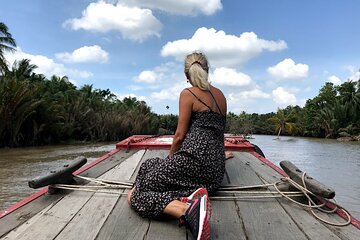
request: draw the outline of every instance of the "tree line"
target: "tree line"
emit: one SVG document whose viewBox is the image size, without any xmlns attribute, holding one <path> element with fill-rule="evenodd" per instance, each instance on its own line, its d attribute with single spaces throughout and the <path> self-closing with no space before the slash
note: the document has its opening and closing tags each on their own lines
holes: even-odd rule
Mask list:
<svg viewBox="0 0 360 240">
<path fill-rule="evenodd" d="M 232 133 L 239 134 L 253 133 L 254 134 L 283 134 L 288 135 L 327 138 L 335 138 L 341 136 L 356 136 L 360 134 L 360 78 L 356 81 L 349 80 L 339 85 L 328 82 L 319 90 L 319 94 L 313 98 L 307 100 L 304 107 L 294 106 L 288 106 L 283 109 L 278 109 L 276 113 L 273 112 L 265 114 L 250 114 L 243 112 L 238 115 L 231 113 L 228 114 L 227 123 L 227 131 Z"/>
<path fill-rule="evenodd" d="M 17 61 L 9 68 L 4 55 L 6 51 L 15 51 L 16 43 L 5 24 L 0 22 L 0 147 L 11 147 L 53 144 L 69 140 L 86 141 L 117 141 L 135 134 L 172 134 L 176 129 L 178 116 L 171 114 L 159 115 L 153 112 L 146 102 L 130 97 L 120 100 L 108 89 L 104 90 L 96 89 L 91 85 L 85 85 L 79 88 L 72 84 L 66 76 L 52 76 L 49 80 L 46 76 L 33 72 L 37 67 L 27 59 Z M 231 112 L 227 114 L 226 132 L 236 134 L 287 134 L 299 136 L 324 137 L 337 137 L 342 131 L 355 136 L 360 133 L 360 79 L 356 81 L 348 81 L 338 86 L 328 82 L 320 89 L 318 96 L 308 100 L 304 107 L 291 106 L 266 114 L 249 113 L 243 112 L 237 115 Z"/>
<path fill-rule="evenodd" d="M 49 80 L 43 75 L 34 73 L 35 66 L 31 64 L 29 60 L 25 59 L 14 63 L 12 69 L 6 71 L 0 78 L 0 146 L 17 147 L 15 146 L 52 144 L 67 140 L 92 141 L 115 141 L 136 134 L 153 134 L 158 132 L 159 128 L 171 127 L 170 120 L 176 116 L 161 116 L 153 113 L 144 101 L 140 101 L 135 98 L 129 97 L 120 100 L 109 90 L 94 89 L 92 85 L 85 85 L 78 89 L 65 77 L 52 76 Z M 169 124 L 163 126 L 164 122 Z"/>
</svg>

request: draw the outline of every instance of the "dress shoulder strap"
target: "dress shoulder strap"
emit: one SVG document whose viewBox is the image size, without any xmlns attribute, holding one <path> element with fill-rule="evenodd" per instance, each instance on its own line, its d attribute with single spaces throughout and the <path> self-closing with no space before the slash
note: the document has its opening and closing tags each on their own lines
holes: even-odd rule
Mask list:
<svg viewBox="0 0 360 240">
<path fill-rule="evenodd" d="M 220 113 L 222 114 L 222 112 L 216 100 L 211 91 L 209 91 L 213 99 L 214 100 L 217 107 Z"/>
<path fill-rule="evenodd" d="M 189 89 L 188 88 L 184 88 L 187 90 L 200 102 L 207 107 L 208 107 L 210 111 L 212 111 L 211 107 L 210 107 L 204 102 L 196 95 Z"/>
</svg>

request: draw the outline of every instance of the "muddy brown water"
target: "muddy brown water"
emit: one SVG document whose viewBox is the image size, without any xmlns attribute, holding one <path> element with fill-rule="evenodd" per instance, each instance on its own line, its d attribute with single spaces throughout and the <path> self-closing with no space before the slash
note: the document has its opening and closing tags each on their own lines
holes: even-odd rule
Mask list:
<svg viewBox="0 0 360 240">
<path fill-rule="evenodd" d="M 16 148 L 12 149 L 0 149 L 0 211 L 1 211 L 27 197 L 37 191 L 28 187 L 28 181 L 38 176 L 42 176 L 48 173 L 50 170 L 55 169 L 80 157 L 86 157 L 89 163 L 97 159 L 110 151 L 115 149 L 115 143 L 96 143 L 98 144 L 64 145 L 37 147 Z"/>
</svg>

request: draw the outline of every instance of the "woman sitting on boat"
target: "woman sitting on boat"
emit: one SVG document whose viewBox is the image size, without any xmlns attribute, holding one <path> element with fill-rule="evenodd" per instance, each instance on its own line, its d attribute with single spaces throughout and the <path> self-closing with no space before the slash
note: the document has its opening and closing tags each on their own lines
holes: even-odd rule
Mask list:
<svg viewBox="0 0 360 240">
<path fill-rule="evenodd" d="M 208 72 L 209 68 L 206 56 L 198 52 L 194 52 L 185 58 L 184 70 L 187 80 L 192 86 L 183 90 L 180 94 L 179 105 L 179 116 L 177 128 L 170 151 L 169 156 L 164 159 L 158 158 L 147 159 L 141 166 L 133 188 L 128 195 L 129 204 L 140 216 L 150 218 L 157 218 L 165 214 L 179 219 L 180 225 L 185 225 L 192 233 L 195 239 L 210 239 L 210 227 L 209 223 L 210 213 L 210 205 L 208 193 L 213 194 L 221 184 L 225 170 L 224 133 L 226 118 L 227 106 L 225 97 L 221 90 L 211 85 L 208 81 Z"/>
</svg>

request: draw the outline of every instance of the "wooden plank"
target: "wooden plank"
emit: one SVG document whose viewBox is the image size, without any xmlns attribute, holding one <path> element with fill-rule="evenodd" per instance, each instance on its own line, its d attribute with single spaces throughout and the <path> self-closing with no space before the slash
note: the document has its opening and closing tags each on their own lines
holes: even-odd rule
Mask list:
<svg viewBox="0 0 360 240">
<path fill-rule="evenodd" d="M 57 203 L 60 199 L 58 201 L 54 202 L 45 208 L 37 214 L 31 218 L 23 224 L 18 227 L 1 238 L 2 239 L 7 240 L 14 239 L 18 239 L 20 234 L 27 231 L 31 231 L 33 224 L 39 220 L 43 215 Z"/>
<path fill-rule="evenodd" d="M 46 194 L 38 198 L 16 210 L 10 214 L 0 219 L 0 238 L 8 233 L 12 230 L 24 223 L 30 219 L 45 208 L 63 197 L 68 192 L 64 192 L 64 193 L 53 195 Z M 138 150 L 132 150 L 129 152 L 121 151 L 109 157 L 105 160 L 97 164 L 96 167 L 91 168 L 81 173 L 82 176 L 97 177 L 101 175 L 112 167 L 118 164 Z"/>
<path fill-rule="evenodd" d="M 78 213 L 94 194 L 95 193 L 89 192 L 84 192 L 74 191 L 69 194 L 62 199 L 56 204 L 47 211 L 41 217 L 31 224 L 31 227 L 27 227 L 26 231 L 21 232 L 17 231 L 17 235 L 15 239 L 52 239 L 56 237 L 59 233 L 68 223 Z M 140 159 L 143 154 L 141 152 L 133 155 L 126 160 L 136 159 L 137 155 L 141 155 L 137 158 Z M 112 174 L 114 174 L 111 170 L 102 176 L 104 178 L 111 177 Z M 123 161 L 120 165 L 124 165 L 125 169 L 127 161 Z M 107 195 L 104 199 L 108 199 Z"/>
<path fill-rule="evenodd" d="M 110 156 L 103 161 L 99 163 L 95 166 L 87 170 L 80 174 L 82 176 L 96 178 L 102 175 L 116 166 L 137 152 L 139 151 L 135 149 L 128 152 L 127 152 L 123 150 L 111 156 Z"/>
<path fill-rule="evenodd" d="M 188 239 L 187 237 L 187 233 L 185 227 L 179 228 L 178 225 L 178 220 L 174 219 L 166 219 L 168 220 L 162 219 L 164 220 L 152 220 L 150 225 L 149 230 L 144 239 L 149 240 L 167 240 Z M 190 239 L 192 238 L 191 236 Z"/>
<path fill-rule="evenodd" d="M 360 239 L 360 230 L 354 226 L 353 225 L 343 226 L 339 227 L 324 223 L 320 222 L 335 235 L 339 237 L 340 239 L 345 240 L 349 240 Z M 326 214 L 318 211 L 314 212 L 320 217 L 327 221 L 340 224 L 345 222 L 347 221 L 339 217 L 336 213 L 332 214 Z"/>
<path fill-rule="evenodd" d="M 35 216 L 35 219 L 31 219 L 25 224 L 20 227 L 27 226 L 25 230 L 20 228 L 14 231 L 10 232 L 4 239 L 20 239 L 24 240 L 26 239 L 30 240 L 35 239 L 42 240 L 53 239 L 64 227 L 68 222 L 79 210 L 82 206 L 86 203 L 93 193 L 85 192 L 74 192 L 66 196 L 40 215 L 39 217 Z M 76 201 L 72 200 L 76 199 Z"/>
<path fill-rule="evenodd" d="M 212 212 L 212 216 L 210 221 L 211 227 L 211 239 L 216 239 L 223 240 L 221 239 L 234 240 L 246 240 L 246 235 L 245 235 L 243 223 L 238 213 L 238 206 L 235 200 L 230 200 L 222 201 L 218 200 L 211 200 Z M 231 183 L 228 180 L 227 173 L 223 180 L 222 185 L 227 185 Z"/>
<path fill-rule="evenodd" d="M 309 239 L 343 239 L 344 236 L 337 234 L 336 231 L 329 230 L 328 227 L 320 222 L 305 209 L 285 199 L 279 199 L 277 200 L 284 209 L 291 217 L 295 222 L 300 229 L 307 235 Z M 260 161 L 254 156 L 248 153 L 235 153 L 236 156 L 253 169 L 257 172 L 259 176 L 269 183 L 273 183 L 279 181 L 283 176 L 278 173 Z"/>
<path fill-rule="evenodd" d="M 239 214 L 244 224 L 246 238 L 251 239 L 308 239 L 305 234 L 301 231 L 290 217 L 276 200 L 272 199 L 263 199 L 257 200 L 249 200 L 237 201 Z M 262 184 L 262 182 L 252 168 L 242 161 L 235 152 L 235 157 L 227 162 L 227 172 L 229 176 L 231 184 L 240 185 L 253 185 Z"/>
<path fill-rule="evenodd" d="M 119 195 L 102 193 L 95 193 L 90 199 L 71 220 L 55 239 L 59 240 L 64 239 L 68 240 L 71 239 L 77 240 L 86 239 L 86 240 L 95 239 L 102 226 L 105 221 L 120 197 Z M 130 180 L 132 175 L 145 151 L 140 150 L 116 167 L 104 174 L 101 178 L 111 180 Z M 77 201 L 75 197 L 73 201 Z"/>
<path fill-rule="evenodd" d="M 179 239 L 187 237 L 183 229 L 179 229 L 176 222 L 163 220 L 150 220 L 142 218 L 135 213 L 129 206 L 126 199 L 122 197 L 117 204 L 100 231 L 96 239 Z M 163 158 L 168 155 L 168 150 L 148 150 L 145 154 L 142 160 L 143 161 L 149 158 L 158 157 Z M 131 180 L 135 180 L 136 174 L 134 174 Z M 139 172 L 137 168 L 136 173 Z"/>
<path fill-rule="evenodd" d="M 135 239 L 143 239 L 149 229 L 150 221 L 147 219 L 142 218 L 133 211 L 128 204 L 125 196 L 121 197 L 116 205 L 106 220 L 99 232 L 97 239 Z M 136 177 L 139 167 L 143 161 L 149 158 L 156 157 L 161 157 L 162 151 L 147 150 L 141 160 L 136 169 L 131 177 L 131 180 L 134 181 Z"/>
</svg>

